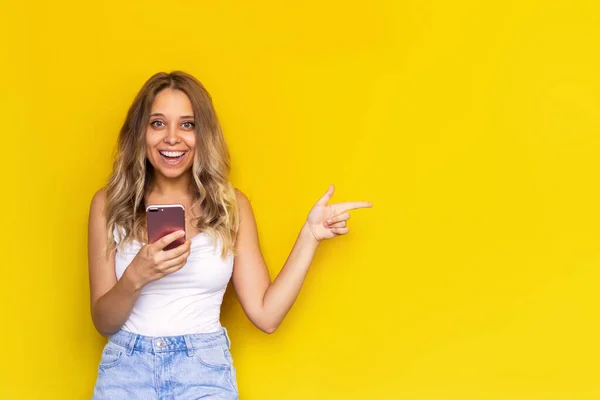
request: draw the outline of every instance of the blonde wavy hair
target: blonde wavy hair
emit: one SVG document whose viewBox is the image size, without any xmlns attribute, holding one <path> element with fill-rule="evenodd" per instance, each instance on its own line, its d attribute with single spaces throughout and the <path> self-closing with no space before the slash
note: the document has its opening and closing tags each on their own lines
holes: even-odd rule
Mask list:
<svg viewBox="0 0 600 400">
<path fill-rule="evenodd" d="M 237 209 L 235 189 L 229 181 L 230 165 L 230 155 L 210 95 L 198 80 L 185 72 L 174 71 L 170 73 L 161 72 L 154 75 L 147 80 L 133 101 L 120 132 L 112 172 L 106 186 L 106 199 L 105 212 L 108 234 L 107 253 L 117 248 L 113 236 L 114 229 L 120 230 L 121 236 L 120 243 L 130 243 L 134 240 L 142 241 L 146 229 L 145 200 L 153 186 L 154 169 L 148 160 L 145 142 L 145 137 L 153 102 L 158 93 L 167 88 L 179 90 L 187 95 L 192 105 L 194 116 L 196 139 L 196 150 L 191 173 L 194 179 L 190 189 L 194 200 L 193 204 L 201 206 L 201 215 L 191 221 L 198 230 L 207 232 L 216 240 L 222 239 L 222 255 L 224 259 L 229 252 L 234 253 L 234 246 L 239 225 L 239 217 Z"/>
</svg>

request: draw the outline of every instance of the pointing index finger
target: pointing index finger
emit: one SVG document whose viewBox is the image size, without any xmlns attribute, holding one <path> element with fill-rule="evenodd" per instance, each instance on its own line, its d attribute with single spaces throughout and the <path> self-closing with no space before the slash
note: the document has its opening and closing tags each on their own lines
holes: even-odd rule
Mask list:
<svg viewBox="0 0 600 400">
<path fill-rule="evenodd" d="M 357 202 L 345 202 L 336 204 L 336 208 L 338 208 L 341 210 L 338 212 L 343 212 L 349 210 L 363 208 L 370 208 L 373 206 L 372 202 L 368 202 L 364 201 L 360 202 L 356 201 Z"/>
</svg>

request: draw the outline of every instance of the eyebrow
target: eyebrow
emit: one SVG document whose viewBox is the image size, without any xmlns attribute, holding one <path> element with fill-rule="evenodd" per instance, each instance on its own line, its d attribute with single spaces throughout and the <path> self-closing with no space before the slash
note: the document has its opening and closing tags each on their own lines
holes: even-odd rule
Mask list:
<svg viewBox="0 0 600 400">
<path fill-rule="evenodd" d="M 192 115 L 188 115 L 184 116 L 181 116 L 180 119 L 185 119 L 189 118 L 193 119 L 195 117 Z M 164 117 L 165 115 L 161 113 L 154 113 L 150 115 L 151 117 L 156 116 L 160 116 Z"/>
</svg>

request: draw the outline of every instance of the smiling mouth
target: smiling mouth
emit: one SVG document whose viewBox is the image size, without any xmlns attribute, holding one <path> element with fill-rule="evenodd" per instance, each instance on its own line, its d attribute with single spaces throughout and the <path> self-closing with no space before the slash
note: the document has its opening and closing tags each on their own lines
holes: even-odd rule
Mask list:
<svg viewBox="0 0 600 400">
<path fill-rule="evenodd" d="M 184 151 L 159 151 L 160 154 L 164 157 L 168 159 L 176 160 L 184 156 L 187 153 Z"/>
<path fill-rule="evenodd" d="M 159 150 L 160 158 L 164 166 L 171 167 L 177 167 L 181 166 L 186 158 L 188 151 L 177 151 L 163 150 Z"/>
</svg>

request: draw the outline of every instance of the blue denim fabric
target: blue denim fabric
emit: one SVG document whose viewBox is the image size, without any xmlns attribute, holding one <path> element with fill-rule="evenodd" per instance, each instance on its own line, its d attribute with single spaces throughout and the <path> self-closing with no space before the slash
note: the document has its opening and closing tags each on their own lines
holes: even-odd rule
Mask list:
<svg viewBox="0 0 600 400">
<path fill-rule="evenodd" d="M 225 399 L 230 400 L 239 399 L 235 371 L 230 351 L 230 341 L 226 329 L 215 333 L 160 337 L 148 337 L 121 330 L 110 337 L 103 350 L 92 400 L 153 400 Z"/>
</svg>

